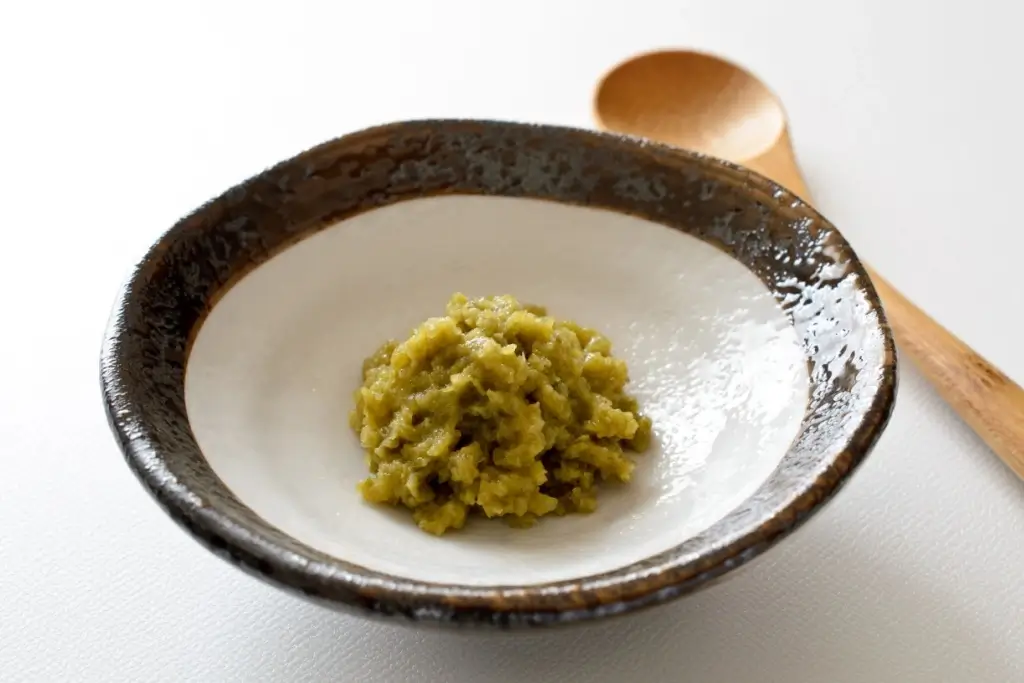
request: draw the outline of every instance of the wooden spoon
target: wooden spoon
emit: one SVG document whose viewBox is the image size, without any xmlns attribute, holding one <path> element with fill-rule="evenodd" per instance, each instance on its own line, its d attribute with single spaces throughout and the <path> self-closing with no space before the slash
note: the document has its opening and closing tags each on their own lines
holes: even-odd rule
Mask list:
<svg viewBox="0 0 1024 683">
<path fill-rule="evenodd" d="M 655 140 L 722 158 L 756 170 L 809 202 L 811 197 L 796 162 L 784 109 L 773 93 L 758 79 L 740 67 L 713 56 L 690 51 L 666 51 L 641 55 L 616 66 L 600 81 L 595 98 L 595 117 L 600 128 Z M 909 356 L 942 397 L 1016 474 L 1024 479 L 1024 390 L 913 304 L 872 269 L 866 265 L 901 350 Z"/>
</svg>

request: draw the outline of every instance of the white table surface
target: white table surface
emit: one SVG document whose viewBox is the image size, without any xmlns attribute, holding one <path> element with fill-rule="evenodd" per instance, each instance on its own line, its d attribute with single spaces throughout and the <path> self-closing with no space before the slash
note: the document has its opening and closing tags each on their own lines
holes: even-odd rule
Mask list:
<svg viewBox="0 0 1024 683">
<path fill-rule="evenodd" d="M 819 206 L 861 252 L 904 291 L 1018 381 L 1024 383 L 1021 186 L 1024 133 L 1022 7 L 1010 2 L 677 0 L 466 2 L 92 2 L 9 2 L 0 9 L 0 409 L 0 681 L 442 681 L 456 683 L 583 681 L 1005 683 L 1024 680 L 1024 487 L 953 417 L 908 363 L 903 368 L 898 408 L 875 453 L 830 508 L 735 579 L 663 608 L 581 630 L 483 636 L 407 629 L 338 615 L 281 594 L 211 556 L 161 513 L 125 467 L 105 424 L 97 382 L 99 342 L 116 289 L 133 260 L 174 219 L 230 184 L 306 146 L 371 123 L 426 116 L 470 116 L 589 125 L 591 90 L 602 70 L 628 54 L 660 46 L 691 45 L 731 55 L 765 77 L 789 105 L 798 150 Z"/>
</svg>

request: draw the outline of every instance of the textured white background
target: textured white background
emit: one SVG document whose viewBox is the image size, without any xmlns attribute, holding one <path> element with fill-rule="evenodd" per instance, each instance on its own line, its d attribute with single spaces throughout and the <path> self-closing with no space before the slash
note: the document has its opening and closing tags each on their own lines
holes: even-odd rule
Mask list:
<svg viewBox="0 0 1024 683">
<path fill-rule="evenodd" d="M 895 417 L 875 454 L 836 501 L 796 535 L 733 580 L 669 607 L 586 629 L 510 636 L 418 632 L 336 615 L 283 596 L 207 554 L 160 513 L 125 468 L 104 423 L 97 385 L 98 344 L 117 285 L 134 259 L 175 218 L 236 180 L 325 138 L 384 120 L 428 116 L 474 116 L 588 125 L 591 88 L 603 69 L 632 52 L 685 44 L 729 54 L 765 77 L 788 104 L 799 152 L 819 206 L 883 273 L 1017 380 L 1024 381 L 1021 266 L 1020 158 L 1024 156 L 1022 5 L 1008 2 L 777 1 L 473 2 L 110 2 L 0 3 L 0 531 L 0 681 L 438 681 L 488 683 L 492 681 L 931 682 L 1005 683 L 1024 680 L 1024 488 L 961 426 L 907 364 Z"/>
</svg>

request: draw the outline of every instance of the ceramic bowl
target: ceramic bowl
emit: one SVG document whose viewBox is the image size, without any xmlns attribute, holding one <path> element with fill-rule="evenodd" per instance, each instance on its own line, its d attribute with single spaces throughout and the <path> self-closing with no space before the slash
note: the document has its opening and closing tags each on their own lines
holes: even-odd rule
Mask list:
<svg viewBox="0 0 1024 683">
<path fill-rule="evenodd" d="M 895 348 L 878 298 L 852 250 L 828 220 L 767 179 L 724 162 L 641 141 L 568 128 L 496 122 L 450 120 L 403 122 L 351 134 L 306 151 L 228 190 L 175 225 L 147 252 L 120 293 L 102 351 L 102 385 L 110 422 L 130 467 L 167 513 L 210 550 L 272 584 L 333 606 L 420 621 L 508 626 L 559 624 L 623 613 L 684 595 L 755 557 L 786 536 L 831 498 L 867 455 L 887 423 L 896 390 Z M 630 367 L 632 391 L 654 423 L 655 439 L 628 485 L 605 486 L 594 514 L 547 518 L 526 531 L 481 517 L 440 538 L 418 530 L 407 511 L 363 503 L 355 488 L 368 469 L 347 419 L 363 360 L 385 339 L 402 337 L 425 318 L 440 314 L 454 291 L 472 296 L 511 294 L 605 333 Z"/>
</svg>

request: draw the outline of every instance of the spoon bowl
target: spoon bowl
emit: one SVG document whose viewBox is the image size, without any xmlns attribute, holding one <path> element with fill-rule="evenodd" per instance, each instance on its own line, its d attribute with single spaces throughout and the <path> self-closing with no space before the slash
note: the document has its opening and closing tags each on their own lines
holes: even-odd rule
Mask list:
<svg viewBox="0 0 1024 683">
<path fill-rule="evenodd" d="M 649 136 L 667 143 L 726 159 L 755 159 L 774 147 L 786 131 L 786 117 L 778 99 L 761 81 L 747 71 L 711 55 L 695 52 L 663 51 L 625 62 L 608 73 L 599 86 L 594 113 L 602 127 L 634 135 Z"/>
</svg>

